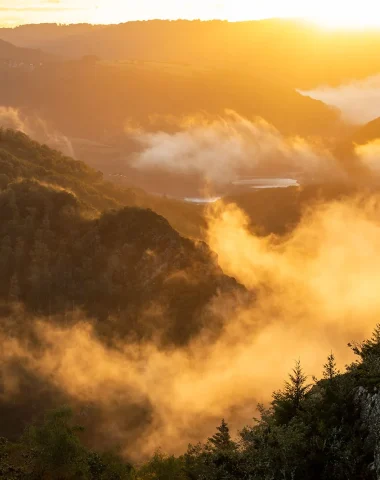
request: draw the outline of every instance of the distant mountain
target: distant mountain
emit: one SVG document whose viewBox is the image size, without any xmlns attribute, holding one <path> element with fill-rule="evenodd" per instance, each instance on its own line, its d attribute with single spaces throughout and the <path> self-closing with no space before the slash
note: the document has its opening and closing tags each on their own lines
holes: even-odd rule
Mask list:
<svg viewBox="0 0 380 480">
<path fill-rule="evenodd" d="M 16 44 L 24 46 L 37 45 L 45 50 L 68 57 L 77 58 L 90 54 L 94 54 L 105 60 L 135 60 L 159 62 L 174 62 L 235 68 L 238 76 L 259 71 L 264 78 L 276 80 L 293 87 L 306 89 L 322 84 L 337 84 L 349 79 L 363 77 L 377 73 L 380 69 L 380 60 L 378 53 L 380 46 L 380 34 L 376 31 L 357 31 L 347 35 L 345 31 L 323 29 L 311 24 L 289 20 L 270 20 L 240 22 L 212 21 L 151 21 L 129 22 L 124 24 L 93 27 L 87 25 L 62 27 L 44 25 L 40 27 L 22 27 L 18 29 L 0 31 L 0 38 L 11 40 Z"/>
<path fill-rule="evenodd" d="M 380 139 L 380 117 L 373 120 L 365 125 L 361 127 L 354 133 L 352 137 L 352 141 L 357 144 L 362 145 L 367 143 L 376 139 Z"/>
<path fill-rule="evenodd" d="M 23 25 L 12 28 L 0 28 L 0 38 L 20 47 L 25 47 L 37 49 L 42 48 L 42 46 L 58 41 L 61 41 L 66 38 L 77 35 L 81 35 L 95 30 L 100 28 L 104 28 L 104 26 L 98 26 L 87 24 L 75 24 L 71 25 L 55 24 L 33 24 L 29 25 Z"/>
<path fill-rule="evenodd" d="M 10 43 L 0 39 L 0 60 L 7 60 L 15 62 L 36 63 L 42 62 L 51 61 L 56 57 L 51 54 L 47 54 L 39 50 L 32 49 L 28 48 L 23 48 L 17 47 Z"/>
</svg>

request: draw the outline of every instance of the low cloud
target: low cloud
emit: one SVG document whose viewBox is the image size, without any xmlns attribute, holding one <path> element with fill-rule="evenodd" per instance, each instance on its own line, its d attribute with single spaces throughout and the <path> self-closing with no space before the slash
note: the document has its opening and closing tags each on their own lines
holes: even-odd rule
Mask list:
<svg viewBox="0 0 380 480">
<path fill-rule="evenodd" d="M 150 170 L 154 168 L 183 174 L 194 173 L 198 174 L 208 181 L 218 185 L 226 184 L 244 175 L 285 175 L 294 174 L 306 176 L 310 181 L 322 178 L 331 180 L 340 178 L 344 175 L 330 153 L 320 145 L 299 137 L 284 137 L 279 131 L 262 119 L 251 121 L 232 111 L 226 111 L 225 116 L 214 119 L 187 118 L 177 120 L 177 131 L 170 133 L 161 131 L 155 132 L 147 132 L 136 129 L 129 130 L 128 134 L 134 138 L 142 149 L 135 157 L 133 162 L 134 168 Z"/>
<path fill-rule="evenodd" d="M 299 93 L 324 102 L 329 105 L 337 107 L 342 113 L 344 119 L 348 122 L 354 124 L 364 124 L 376 118 L 380 117 L 380 75 L 375 75 L 362 80 L 355 80 L 351 82 L 343 84 L 337 87 L 325 86 L 321 86 L 312 90 L 304 91 L 299 91 Z"/>
</svg>

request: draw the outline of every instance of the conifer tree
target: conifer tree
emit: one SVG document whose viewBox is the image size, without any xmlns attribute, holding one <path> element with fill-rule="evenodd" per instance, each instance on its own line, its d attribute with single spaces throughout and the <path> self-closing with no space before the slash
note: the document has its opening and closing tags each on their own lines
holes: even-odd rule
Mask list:
<svg viewBox="0 0 380 480">
<path fill-rule="evenodd" d="M 323 375 L 324 379 L 332 381 L 336 376 L 340 373 L 337 367 L 334 354 L 331 352 L 327 359 L 327 361 L 324 365 Z"/>
<path fill-rule="evenodd" d="M 295 416 L 301 405 L 302 401 L 310 390 L 311 385 L 307 383 L 307 376 L 305 375 L 301 366 L 300 360 L 297 360 L 294 367 L 289 375 L 289 380 L 285 382 L 284 389 L 276 392 L 273 395 L 273 400 L 272 404 L 276 415 L 280 423 L 287 423 Z"/>
<path fill-rule="evenodd" d="M 302 400 L 306 395 L 310 389 L 310 385 L 306 383 L 307 377 L 304 373 L 301 365 L 300 360 L 297 360 L 295 366 L 292 371 L 289 375 L 289 381 L 285 382 L 285 393 L 287 397 L 292 401 L 295 408 L 299 408 L 300 404 Z"/>
<path fill-rule="evenodd" d="M 231 438 L 228 425 L 223 418 L 220 426 L 217 427 L 217 432 L 213 436 L 209 438 L 209 441 L 212 445 L 214 449 L 219 450 L 225 450 L 233 448 L 234 443 Z"/>
<path fill-rule="evenodd" d="M 353 351 L 353 352 L 363 360 L 367 357 L 373 355 L 380 356 L 380 324 L 377 324 L 373 332 L 371 339 L 367 340 L 363 342 L 354 342 L 347 344 Z"/>
</svg>

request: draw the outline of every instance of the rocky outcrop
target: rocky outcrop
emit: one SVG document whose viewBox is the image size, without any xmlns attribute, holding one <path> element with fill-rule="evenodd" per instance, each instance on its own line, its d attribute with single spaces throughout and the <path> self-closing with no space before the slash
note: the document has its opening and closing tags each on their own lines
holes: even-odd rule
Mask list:
<svg viewBox="0 0 380 480">
<path fill-rule="evenodd" d="M 372 393 L 364 387 L 359 387 L 357 391 L 356 397 L 361 410 L 361 417 L 365 427 L 368 431 L 374 446 L 374 461 L 371 466 L 376 472 L 377 479 L 380 479 L 380 393 L 376 387 L 375 387 Z"/>
</svg>

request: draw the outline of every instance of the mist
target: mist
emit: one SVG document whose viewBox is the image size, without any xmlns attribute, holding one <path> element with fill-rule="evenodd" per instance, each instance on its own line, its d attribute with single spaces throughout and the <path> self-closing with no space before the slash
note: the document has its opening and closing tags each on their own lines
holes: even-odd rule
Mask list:
<svg viewBox="0 0 380 480">
<path fill-rule="evenodd" d="M 225 273 L 233 276 L 254 294 L 249 303 L 242 293 L 216 295 L 207 308 L 222 320 L 222 329 L 216 332 L 212 323 L 204 325 L 203 330 L 184 347 L 165 346 L 158 341 L 122 342 L 117 339 L 112 344 L 104 343 L 95 332 L 92 320 L 79 313 L 78 322 L 59 327 L 40 319 L 31 321 L 32 332 L 41 346 L 32 348 L 26 334 L 2 331 L 1 372 L 5 378 L 3 396 L 11 400 L 20 387 L 14 364 L 18 362 L 76 402 L 93 405 L 97 410 L 98 436 L 105 436 L 108 445 L 118 443 L 128 458 L 142 460 L 161 447 L 165 452 L 182 453 L 189 443 L 203 440 L 213 432 L 221 417 L 225 417 L 235 431 L 254 416 L 257 402 L 269 402 L 272 391 L 280 387 L 298 357 L 308 375 L 319 375 L 327 354 L 334 350 L 340 367 L 352 360 L 351 353 L 346 344 L 353 339 L 360 340 L 369 335 L 378 320 L 380 301 L 377 288 L 380 269 L 380 197 L 372 196 L 337 202 L 318 204 L 305 213 L 299 225 L 286 237 L 258 237 L 252 233 L 250 221 L 236 205 L 219 202 L 209 207 L 207 236 L 210 247 L 214 250 Z M 126 426 L 124 419 L 135 414 L 136 405 L 149 413 L 134 428 Z"/>
<path fill-rule="evenodd" d="M 322 101 L 327 104 L 338 108 L 341 112 L 344 120 L 352 124 L 365 124 L 379 117 L 380 115 L 380 75 L 374 75 L 361 80 L 353 80 L 350 82 L 342 84 L 336 87 L 326 86 L 321 86 L 314 89 L 306 91 L 299 91 L 302 95 L 309 96 L 314 99 Z"/>
<path fill-rule="evenodd" d="M 342 179 L 344 174 L 330 152 L 319 142 L 299 137 L 286 137 L 273 126 L 261 118 L 250 120 L 228 109 L 224 115 L 212 119 L 199 116 L 193 118 L 189 117 L 177 119 L 177 131 L 169 133 L 161 131 L 149 132 L 139 129 L 126 132 L 133 137 L 141 147 L 141 151 L 136 154 L 132 164 L 135 168 L 145 170 L 158 169 L 182 174 L 197 173 L 207 182 L 212 182 L 217 185 L 227 184 L 244 175 L 285 175 L 291 173 L 303 174 L 310 182 L 319 179 Z"/>
<path fill-rule="evenodd" d="M 44 120 L 36 114 L 27 114 L 16 108 L 0 106 L 0 127 L 14 129 L 24 133 L 40 143 L 44 143 L 55 149 L 60 151 L 65 155 L 76 158 L 75 152 L 71 140 L 65 135 L 56 131 Z"/>
</svg>

